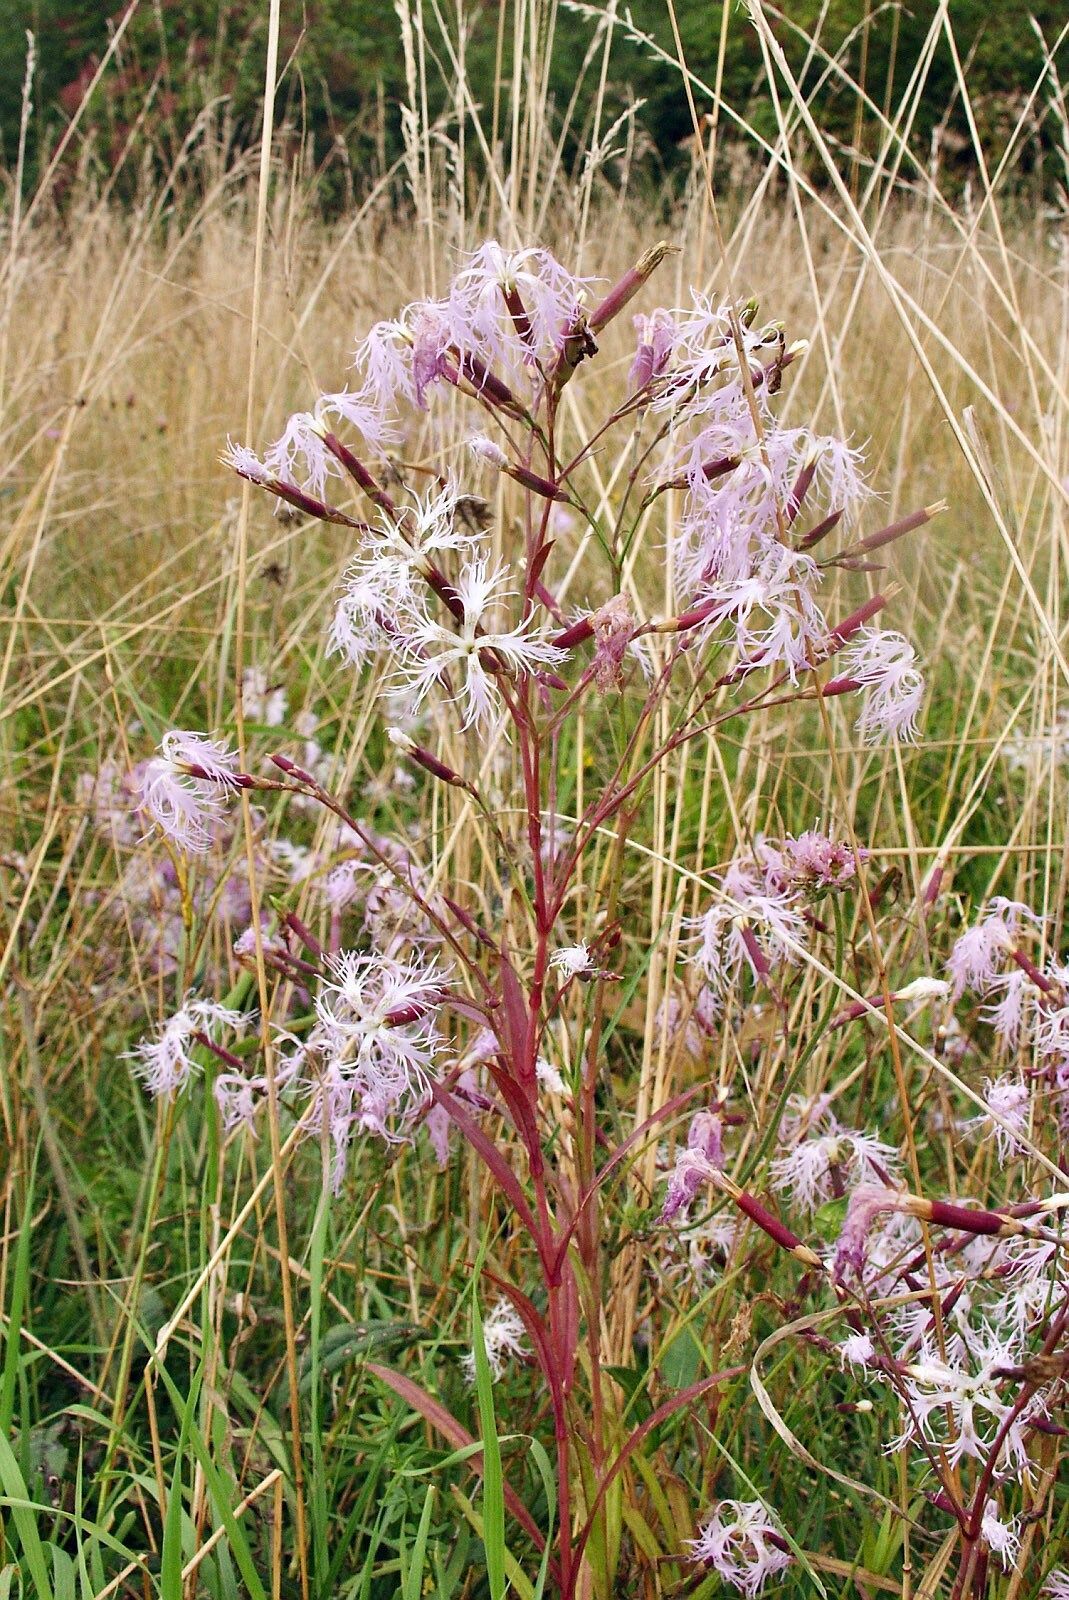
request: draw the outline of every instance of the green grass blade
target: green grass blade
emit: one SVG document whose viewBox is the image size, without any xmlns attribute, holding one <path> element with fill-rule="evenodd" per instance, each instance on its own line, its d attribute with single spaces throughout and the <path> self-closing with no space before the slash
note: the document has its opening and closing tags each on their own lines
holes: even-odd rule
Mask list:
<svg viewBox="0 0 1069 1600">
<path fill-rule="evenodd" d="M 506 1592 L 504 1518 L 504 1491 L 501 1459 L 494 1404 L 493 1383 L 484 1340 L 482 1320 L 478 1300 L 478 1286 L 481 1272 L 477 1269 L 473 1279 L 473 1342 L 476 1392 L 483 1443 L 483 1483 L 482 1488 L 483 1536 L 491 1600 L 502 1600 Z M 481 1254 L 477 1267 L 481 1268 Z"/>
<path fill-rule="evenodd" d="M 37 1526 L 36 1507 L 31 1508 L 27 1489 L 14 1453 L 5 1434 L 0 1433 L 0 1484 L 10 1503 L 11 1519 L 33 1583 L 36 1600 L 54 1600 L 44 1549 Z"/>
</svg>

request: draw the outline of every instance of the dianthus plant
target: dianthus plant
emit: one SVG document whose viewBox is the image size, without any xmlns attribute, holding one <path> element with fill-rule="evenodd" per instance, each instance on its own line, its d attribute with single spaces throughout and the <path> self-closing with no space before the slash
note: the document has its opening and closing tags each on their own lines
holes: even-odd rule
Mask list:
<svg viewBox="0 0 1069 1600">
<path fill-rule="evenodd" d="M 662 1105 L 617 1104 L 610 1043 L 625 983 L 634 992 L 654 931 L 620 897 L 630 840 L 658 768 L 675 752 L 771 707 L 829 718 L 821 701 L 849 697 L 862 742 L 914 737 L 924 685 L 908 640 L 877 625 L 886 598 L 876 591 L 853 609 L 825 597 L 829 568 L 875 570 L 871 554 L 929 519 L 934 506 L 876 529 L 858 452 L 845 441 L 777 422 L 777 393 L 800 349 L 750 303 L 716 304 L 704 295 L 635 316 L 630 368 L 598 366 L 603 331 L 640 295 L 667 252 L 658 245 L 605 294 L 540 249 L 511 251 L 489 242 L 462 263 L 443 299 L 417 302 L 369 331 L 356 349 L 353 384 L 292 418 L 270 449 L 229 444 L 227 463 L 297 514 L 349 531 L 353 545 L 326 625 L 338 672 L 369 675 L 384 703 L 383 751 L 421 785 L 441 786 L 490 843 L 501 890 L 494 903 L 432 873 L 408 837 L 384 837 L 307 761 L 278 749 L 273 772 L 243 772 L 225 742 L 175 729 L 141 774 L 140 806 L 186 857 L 205 852 L 241 791 L 285 793 L 330 815 L 331 846 L 316 862 L 288 847 L 330 906 L 328 938 L 283 909 L 242 936 L 240 955 L 279 980 L 271 1008 L 303 995 L 303 1015 L 274 1015 L 276 1064 L 270 1079 L 256 1064 L 248 1038 L 228 1049 L 231 1013 L 180 994 L 178 1016 L 137 1054 L 150 1089 L 173 1097 L 195 1073 L 208 1073 L 227 1128 L 254 1124 L 271 1086 L 296 1126 L 330 1141 L 333 1185 L 343 1193 L 354 1139 L 408 1143 L 445 1163 L 460 1143 L 474 1151 L 512 1228 L 507 1270 L 495 1261 L 485 1337 L 494 1374 L 510 1359 L 538 1364 L 557 1481 L 549 1571 L 560 1595 L 611 1592 L 619 1536 L 606 1534 L 609 1493 L 650 1424 L 628 1434 L 616 1372 L 632 1352 L 608 1347 L 613 1277 L 602 1202 L 607 1184 L 684 1112 L 699 1112 L 669 1188 L 666 1216 L 680 1215 L 724 1167 L 722 1106 L 706 1075 Z M 705 881 L 706 902 L 685 933 L 665 1026 L 686 1053 L 721 1025 L 741 996 L 786 1019 L 784 976 L 829 931 L 813 904 L 854 890 L 865 852 L 813 829 L 794 838 L 753 840 Z M 897 1152 L 818 1109 L 772 1170 L 786 1194 L 814 1207 L 852 1183 L 893 1184 Z M 707 1522 L 692 1554 L 749 1593 L 791 1558 L 761 1507 L 725 1498 L 736 1520 Z M 942 1367 L 921 1340 L 909 1368 L 916 1430 L 928 1440 L 965 1355 Z M 441 1427 L 443 1405 L 385 1366 L 376 1373 Z M 664 1419 L 745 1369 L 727 1368 L 680 1390 L 661 1407 Z M 574 770 L 579 722 L 604 757 L 585 775 Z M 738 1204 L 781 1245 L 792 1236 L 744 1194 Z M 546 1536 L 514 1491 L 506 1502 L 536 1545 Z M 643 600 L 649 566 L 658 570 L 659 609 Z M 597 902 L 583 872 L 597 855 Z"/>
</svg>

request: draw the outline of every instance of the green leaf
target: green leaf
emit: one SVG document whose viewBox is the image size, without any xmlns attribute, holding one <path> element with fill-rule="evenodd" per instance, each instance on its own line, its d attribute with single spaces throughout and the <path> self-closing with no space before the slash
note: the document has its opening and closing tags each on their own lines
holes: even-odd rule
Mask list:
<svg viewBox="0 0 1069 1600">
<path fill-rule="evenodd" d="M 11 1519 L 35 1588 L 36 1600 L 53 1600 L 53 1593 L 42 1543 L 37 1526 L 36 1513 L 39 1508 L 30 1504 L 27 1489 L 16 1459 L 6 1436 L 0 1432 L 0 1484 L 11 1509 Z"/>
<path fill-rule="evenodd" d="M 838 1240 L 845 1220 L 849 1197 L 843 1196 L 828 1201 L 821 1205 L 813 1215 L 811 1226 L 814 1232 L 825 1242 L 831 1244 Z"/>
<path fill-rule="evenodd" d="M 475 1371 L 475 1385 L 483 1444 L 483 1484 L 482 1488 L 483 1536 L 491 1600 L 503 1600 L 506 1593 L 504 1521 L 504 1491 L 500 1447 L 496 1424 L 492 1378 L 485 1345 L 478 1295 L 485 1245 L 480 1253 L 473 1276 L 472 1302 L 473 1344 Z"/>
<path fill-rule="evenodd" d="M 402 1591 L 402 1600 L 421 1600 L 423 1575 L 430 1524 L 436 1490 L 433 1484 L 428 1486 L 409 1567 Z"/>
</svg>

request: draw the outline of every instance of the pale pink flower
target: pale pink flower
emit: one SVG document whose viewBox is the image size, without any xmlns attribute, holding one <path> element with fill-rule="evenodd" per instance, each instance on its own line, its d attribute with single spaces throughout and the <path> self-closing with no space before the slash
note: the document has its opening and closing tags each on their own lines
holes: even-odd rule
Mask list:
<svg viewBox="0 0 1069 1600">
<path fill-rule="evenodd" d="M 876 1347 L 871 1337 L 864 1333 L 854 1333 L 847 1336 L 838 1347 L 840 1367 L 845 1370 L 846 1366 L 866 1368 L 871 1365 L 876 1355 Z"/>
<path fill-rule="evenodd" d="M 632 319 L 639 342 L 628 375 L 628 389 L 634 394 L 663 373 L 671 357 L 676 341 L 676 325 L 672 313 L 662 308 L 657 308 L 649 316 L 637 315 Z"/>
<path fill-rule="evenodd" d="M 1040 1592 L 1051 1600 L 1069 1600 L 1069 1570 L 1058 1568 L 1051 1570 Z"/>
<path fill-rule="evenodd" d="M 339 1091 L 334 1106 L 335 1142 L 347 1143 L 356 1123 L 389 1140 L 402 1138 L 430 1096 L 429 1079 L 441 1046 L 434 1018 L 445 992 L 450 973 L 433 962 L 403 961 L 382 955 L 347 952 L 327 960 L 330 976 L 315 1000 L 316 1023 L 306 1049 L 324 1062 Z"/>
<path fill-rule="evenodd" d="M 1016 967 L 1003 974 L 992 977 L 987 986 L 988 992 L 1001 992 L 1002 997 L 998 1002 L 983 1009 L 982 1014 L 1009 1049 L 1015 1050 L 1019 1044 L 1028 1013 L 1033 1007 L 1037 993 L 1029 974 Z"/>
<path fill-rule="evenodd" d="M 724 1168 L 721 1118 L 714 1112 L 700 1110 L 692 1119 L 685 1148 L 678 1150 L 659 1220 L 662 1224 L 687 1211 L 703 1184 Z"/>
<path fill-rule="evenodd" d="M 559 353 L 579 311 L 585 285 L 545 249 L 532 248 L 510 252 L 491 239 L 471 254 L 450 285 L 449 302 L 457 344 L 483 354 L 487 365 L 499 364 L 511 370 L 519 361 L 548 360 Z"/>
<path fill-rule="evenodd" d="M 403 509 L 400 524 L 383 514 L 369 536 L 364 553 L 365 558 L 393 560 L 418 571 L 429 558 L 447 551 L 461 552 L 465 557 L 479 549 L 479 538 L 457 512 L 464 495 L 456 476 L 449 474 L 422 495 L 416 494 Z"/>
<path fill-rule="evenodd" d="M 874 1136 L 844 1127 L 829 1115 L 825 1131 L 811 1134 L 800 1142 L 793 1151 L 774 1159 L 770 1165 L 770 1181 L 775 1190 L 784 1194 L 805 1210 L 814 1211 L 834 1196 L 837 1178 L 840 1191 L 893 1174 L 900 1163 L 897 1150 Z"/>
<path fill-rule="evenodd" d="M 289 951 L 285 941 L 279 934 L 270 932 L 266 926 L 261 927 L 260 947 L 266 958 L 282 959 L 288 957 Z M 240 961 L 255 960 L 257 944 L 255 927 L 251 924 L 238 936 L 233 945 L 233 953 Z"/>
<path fill-rule="evenodd" d="M 400 521 L 383 514 L 346 570 L 331 626 L 328 651 L 342 655 L 354 666 L 362 668 L 374 653 L 392 647 L 404 650 L 413 618 L 421 616 L 423 580 L 438 556 L 447 550 L 469 554 L 478 549 L 478 539 L 456 513 L 462 492 L 456 479 L 450 477 L 405 507 Z"/>
<path fill-rule="evenodd" d="M 1047 1318 L 1065 1294 L 1065 1263 L 1060 1243 L 1053 1241 L 1015 1239 L 1007 1243 L 1006 1252 L 1010 1270 L 1008 1287 L 993 1308 L 992 1314 L 998 1324 L 1010 1328 L 1018 1339 L 1023 1339 L 1028 1330 Z"/>
<path fill-rule="evenodd" d="M 452 348 L 467 343 L 465 331 L 458 323 L 448 301 L 427 301 L 414 303 L 404 314 L 411 331 L 411 385 L 414 403 L 420 409 L 427 409 L 427 392 L 429 388 L 455 371 L 455 364 L 449 355 Z"/>
<path fill-rule="evenodd" d="M 260 486 L 266 486 L 271 482 L 272 474 L 264 463 L 251 448 L 243 444 L 234 442 L 228 435 L 226 447 L 220 458 L 222 464 L 229 467 L 239 475 Z"/>
<path fill-rule="evenodd" d="M 927 1337 L 922 1342 L 918 1360 L 906 1365 L 904 1381 L 913 1412 L 904 1438 L 911 1438 L 916 1428 L 932 1443 L 943 1447 L 952 1466 L 968 1456 L 986 1462 L 1001 1426 L 1008 1422 L 995 1471 L 1002 1476 L 1013 1466 L 1023 1468 L 1028 1460 L 1027 1437 L 1031 1420 L 1046 1413 L 1045 1400 L 1038 1393 L 1011 1422 L 1005 1380 L 998 1375 L 999 1369 L 1017 1364 L 1021 1355 L 1017 1344 L 988 1326 L 966 1337 L 959 1331 L 946 1340 L 944 1357 Z M 890 1448 L 898 1448 L 904 1440 L 896 1440 Z"/>
<path fill-rule="evenodd" d="M 994 1137 L 999 1160 L 1004 1161 L 1021 1152 L 1022 1147 L 1016 1135 L 1023 1134 L 1027 1128 L 1030 1110 L 1030 1096 L 1027 1086 L 1009 1075 L 1005 1074 L 994 1080 L 985 1080 L 983 1097 L 992 1115 L 981 1114 L 967 1125 L 979 1129 L 984 1139 Z"/>
<path fill-rule="evenodd" d="M 353 668 L 362 669 L 373 655 L 390 644 L 391 637 L 386 624 L 398 606 L 408 600 L 410 593 L 410 575 L 406 566 L 400 563 L 366 563 L 358 558 L 347 571 L 343 579 L 342 593 L 336 604 L 328 636 L 328 654 L 340 654 Z"/>
<path fill-rule="evenodd" d="M 288 420 L 281 436 L 264 452 L 263 463 L 270 478 L 297 486 L 323 501 L 328 477 L 344 477 L 343 468 L 324 443 L 322 423 L 311 412 L 293 414 Z"/>
<path fill-rule="evenodd" d="M 709 297 L 691 290 L 692 307 L 674 312 L 676 327 L 675 349 L 665 384 L 653 400 L 653 409 L 680 412 L 683 406 L 693 415 L 714 412 L 719 415 L 731 409 L 741 412 L 746 404 L 731 325 L 730 309 L 726 304 L 714 305 Z M 766 355 L 779 345 L 779 329 L 746 325 L 749 319 L 743 316 L 740 324 L 745 358 L 750 367 L 759 404 L 764 410 L 768 405 L 760 371 Z"/>
<path fill-rule="evenodd" d="M 924 692 L 924 685 L 913 646 L 899 633 L 888 630 L 863 629 L 838 657 L 838 672 L 841 677 L 855 680 L 869 690 L 855 727 L 868 743 L 886 736 L 896 736 L 908 742 L 917 737 L 917 719 Z"/>
<path fill-rule="evenodd" d="M 186 1002 L 161 1026 L 153 1040 L 143 1040 L 127 1058 L 135 1063 L 134 1070 L 144 1081 L 149 1092 L 156 1097 L 178 1093 L 199 1069 L 192 1055 L 200 1033 L 218 1043 L 218 1032 L 223 1029 L 241 1031 L 247 1019 L 242 1013 L 209 1000 L 187 998 Z"/>
<path fill-rule="evenodd" d="M 410 308 L 399 319 L 376 322 L 357 348 L 354 357 L 354 365 L 363 376 L 364 383 L 360 391 L 374 410 L 384 415 L 394 410 L 400 400 L 416 406 L 416 392 L 412 372 L 413 335 L 408 321 Z"/>
<path fill-rule="evenodd" d="M 767 880 L 772 887 L 782 892 L 793 890 L 815 894 L 826 889 L 840 890 L 855 880 L 857 875 L 857 860 L 866 861 L 870 852 L 859 848 L 857 854 L 848 843 L 834 841 L 817 830 L 808 830 L 795 838 L 789 835 L 778 843 L 760 837 L 757 842 L 757 853 Z"/>
<path fill-rule="evenodd" d="M 195 854 L 207 853 L 225 808 L 225 802 L 240 786 L 237 754 L 229 750 L 222 741 L 214 741 L 196 732 L 172 730 L 163 737 L 158 755 L 146 763 L 138 776 L 139 802 L 166 835 L 184 851 Z"/>
<path fill-rule="evenodd" d="M 869 1238 L 877 1217 L 898 1210 L 899 1194 L 886 1184 L 877 1182 L 862 1182 L 853 1189 L 837 1242 L 834 1257 L 834 1278 L 840 1282 L 850 1273 L 862 1276 L 868 1256 L 879 1253 L 870 1250 Z M 889 1257 L 897 1254 L 901 1240 L 896 1227 L 891 1236 L 890 1250 L 883 1251 L 881 1265 L 885 1265 Z"/>
<path fill-rule="evenodd" d="M 720 879 L 724 896 L 702 916 L 689 924 L 697 932 L 698 948 L 693 956 L 712 988 L 723 993 L 737 981 L 741 971 L 747 966 L 756 980 L 766 976 L 773 965 L 795 960 L 797 946 L 805 942 L 805 925 L 800 911 L 790 896 L 766 891 L 754 870 L 736 862 Z"/>
<path fill-rule="evenodd" d="M 1052 1064 L 1060 1078 L 1069 1060 L 1069 1005 L 1060 1006 L 1049 1004 L 1035 1010 L 1034 1034 L 1037 1053 Z"/>
<path fill-rule="evenodd" d="M 249 1076 L 236 1072 L 223 1072 L 216 1077 L 213 1087 L 213 1092 L 219 1111 L 224 1132 L 229 1133 L 241 1125 L 253 1132 L 257 1115 L 264 1103 L 267 1092 L 267 1078 L 262 1076 Z"/>
<path fill-rule="evenodd" d="M 688 1541 L 692 1561 L 710 1565 L 724 1581 L 748 1596 L 757 1595 L 768 1578 L 784 1570 L 790 1563 L 791 1558 L 776 1527 L 759 1501 L 724 1500 L 718 1503 L 711 1517 L 700 1527 L 698 1538 Z"/>
<path fill-rule="evenodd" d="M 1036 924 L 1039 920 L 1027 905 L 997 895 L 989 901 L 984 915 L 979 922 L 958 937 L 945 966 L 952 980 L 954 998 L 959 998 L 967 988 L 983 994 L 991 987 L 1004 960 L 1016 946 L 1022 919 Z"/>
<path fill-rule="evenodd" d="M 332 413 L 341 418 L 360 433 L 374 451 L 381 453 L 400 436 L 396 424 L 387 416 L 387 409 L 370 386 L 354 393 L 347 388 L 337 392 L 321 396 L 316 407 L 316 416 L 321 419 L 326 414 Z"/>
<path fill-rule="evenodd" d="M 1020 1519 L 1015 1517 L 1006 1522 L 1000 1519 L 996 1502 L 988 1500 L 984 1508 L 981 1524 L 981 1537 L 988 1547 L 998 1558 L 1004 1570 L 1010 1570 L 1015 1564 L 1020 1548 Z"/>
<path fill-rule="evenodd" d="M 782 667 L 792 682 L 825 654 L 828 632 L 826 621 L 810 592 L 822 576 L 814 560 L 768 537 L 757 541 L 749 571 L 733 579 L 720 579 L 698 591 L 702 603 L 712 603 L 703 630 L 707 635 L 728 620 L 733 626 L 741 670 Z"/>
<path fill-rule="evenodd" d="M 624 660 L 633 642 L 636 620 L 627 600 L 622 594 L 617 594 L 591 614 L 590 620 L 594 631 L 595 649 L 592 667 L 596 685 L 603 694 L 622 685 Z"/>
</svg>

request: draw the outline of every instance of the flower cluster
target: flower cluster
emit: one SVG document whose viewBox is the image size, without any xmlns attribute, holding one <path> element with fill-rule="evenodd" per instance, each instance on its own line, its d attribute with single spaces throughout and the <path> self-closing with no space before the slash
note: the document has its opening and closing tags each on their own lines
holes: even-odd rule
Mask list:
<svg viewBox="0 0 1069 1600">
<path fill-rule="evenodd" d="M 258 812 L 248 855 L 266 884 L 296 892 L 250 896 L 232 959 L 270 984 L 265 1060 L 239 1040 L 247 1015 L 191 997 L 135 1055 L 151 1092 L 172 1097 L 208 1058 L 223 1132 L 253 1128 L 265 1102 L 326 1149 L 336 1191 L 361 1133 L 392 1145 L 423 1132 L 441 1166 L 463 1135 L 542 1269 L 537 1292 L 509 1288 L 487 1313 L 482 1335 L 495 1379 L 511 1357 L 537 1362 L 554 1414 L 561 1574 L 572 1571 L 577 1463 L 568 1438 L 582 1385 L 603 1369 L 602 1308 L 587 1302 L 606 1261 L 595 1194 L 615 1164 L 601 1060 L 629 1024 L 604 998 L 632 957 L 618 851 L 604 854 L 605 905 L 579 890 L 601 839 L 625 836 L 653 769 L 731 715 L 843 695 L 859 696 L 862 738 L 914 738 L 924 689 L 913 649 L 901 635 L 871 625 L 887 601 L 876 594 L 841 622 L 830 620 L 827 575 L 927 521 L 932 508 L 862 539 L 857 528 L 871 497 L 853 446 L 777 420 L 775 394 L 798 349 L 749 305 L 692 303 L 638 315 L 626 392 L 590 431 L 559 402 L 608 325 L 642 288 L 667 247 L 651 252 L 602 298 L 544 249 L 508 250 L 491 240 L 461 261 L 442 298 L 414 302 L 359 340 L 349 385 L 294 415 L 264 453 L 230 443 L 225 460 L 298 513 L 341 528 L 351 542 L 334 599 L 326 647 L 390 704 L 388 735 L 358 802 L 341 791 L 314 715 L 290 716 L 285 689 L 268 669 L 248 668 L 239 687 L 247 730 L 281 729 L 268 778 L 220 739 L 175 729 L 135 777 L 137 807 L 195 867 L 168 851 L 186 924 L 203 910 L 195 886 L 232 839 L 226 808 L 242 790 L 284 791 L 307 831 L 270 837 Z M 826 1202 L 855 1194 L 839 1272 L 730 1177 L 726 1134 L 744 1123 L 750 1153 L 757 1095 L 724 1080 L 695 1115 L 669 1174 L 662 1213 L 699 1276 L 749 1228 L 761 1229 L 836 1292 L 896 1286 L 899 1261 L 917 1255 L 919 1220 L 902 1202 L 898 1148 L 836 1116 L 832 1095 L 777 1102 L 779 1152 L 760 1151 L 762 1182 L 807 1220 Z M 779 975 L 828 933 L 823 903 L 855 886 L 868 852 L 813 828 L 776 839 L 759 835 L 713 879 L 713 903 L 688 924 L 686 983 L 664 999 L 662 1030 L 691 1057 L 706 1057 L 714 1040 L 748 1072 L 761 1053 L 744 1028 L 793 1026 Z M 1002 1293 L 1019 1286 L 1013 1338 L 982 1341 L 965 1313 L 941 1346 L 917 1318 L 889 1323 L 884 1344 L 857 1328 L 840 1348 L 843 1369 L 894 1371 L 923 1444 L 978 1457 L 1001 1426 L 1013 1461 L 1046 1402 L 1006 1411 L 1000 1363 L 1023 1354 L 1043 1316 L 1035 1283 L 1049 1284 L 1061 1265 L 1006 1253 Z M 748 1596 L 789 1566 L 789 1545 L 760 1502 L 721 1501 L 690 1545 L 693 1559 Z M 492 890 L 443 874 L 451 848 L 422 856 L 417 825 L 388 834 L 382 819 L 429 780 L 443 798 L 435 826 L 454 803 L 477 822 Z M 630 550 L 670 490 L 683 508 L 668 544 L 668 616 L 646 612 Z M 576 777 L 568 717 L 602 717 L 613 696 L 611 736 Z M 444 397 L 479 414 L 447 453 L 425 412 Z M 1028 1112 L 1000 1077 L 988 1089 L 1000 1149 Z M 634 429 L 619 489 L 593 467 L 617 427 Z M 1012 1560 L 1014 1528 L 990 1505 L 984 1538 L 995 1553 Z M 742 1214 L 687 1220 L 705 1183 Z M 954 983 L 998 982 L 979 949 L 959 958 Z M 1007 911 L 984 947 L 1012 959 L 1016 929 Z M 1052 971 L 1034 1014 L 1048 1027 L 1063 979 Z M 590 1435 L 588 1460 L 609 1461 L 619 1443 Z M 610 556 L 600 574 L 578 559 L 589 546 Z M 824 559 L 818 547 L 838 527 L 847 544 Z M 958 1266 L 940 1261 L 940 1289 Z"/>
<path fill-rule="evenodd" d="M 742 973 L 749 971 L 755 981 L 767 980 L 776 967 L 794 962 L 808 941 L 807 901 L 820 892 L 844 888 L 856 877 L 857 859 L 852 849 L 812 830 L 796 839 L 789 837 L 779 842 L 757 839 L 752 857 L 734 861 L 716 880 L 721 896 L 692 926 L 698 946 L 692 958 L 715 994 L 724 994 L 736 986 Z"/>
</svg>

